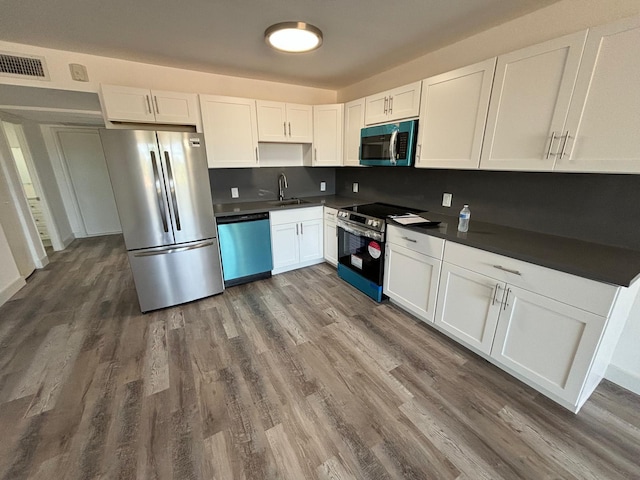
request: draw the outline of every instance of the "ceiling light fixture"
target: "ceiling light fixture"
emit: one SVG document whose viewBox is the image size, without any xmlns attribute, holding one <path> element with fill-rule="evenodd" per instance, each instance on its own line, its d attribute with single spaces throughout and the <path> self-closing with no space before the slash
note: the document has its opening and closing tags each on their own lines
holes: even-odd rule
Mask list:
<svg viewBox="0 0 640 480">
<path fill-rule="evenodd" d="M 270 26 L 265 32 L 265 40 L 268 45 L 275 49 L 286 52 L 295 53 L 302 53 L 311 51 L 321 47 L 323 40 L 323 36 L 320 29 L 304 22 L 283 22 Z"/>
</svg>

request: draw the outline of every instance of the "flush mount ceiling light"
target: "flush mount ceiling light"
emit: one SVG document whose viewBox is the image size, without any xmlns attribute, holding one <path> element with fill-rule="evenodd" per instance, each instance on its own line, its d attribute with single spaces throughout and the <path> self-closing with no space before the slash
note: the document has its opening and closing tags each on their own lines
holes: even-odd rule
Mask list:
<svg viewBox="0 0 640 480">
<path fill-rule="evenodd" d="M 297 53 L 309 52 L 318 48 L 322 45 L 323 39 L 322 33 L 320 29 L 304 22 L 283 22 L 270 26 L 265 32 L 265 39 L 266 43 L 275 49 L 286 52 Z"/>
</svg>

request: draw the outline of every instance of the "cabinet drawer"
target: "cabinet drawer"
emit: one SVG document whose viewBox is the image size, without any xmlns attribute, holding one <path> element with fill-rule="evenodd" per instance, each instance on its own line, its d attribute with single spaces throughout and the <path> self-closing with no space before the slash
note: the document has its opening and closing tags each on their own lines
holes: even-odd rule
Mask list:
<svg viewBox="0 0 640 480">
<path fill-rule="evenodd" d="M 298 208 L 274 211 L 270 212 L 271 225 L 276 225 L 306 221 L 308 220 L 323 219 L 323 206 L 313 206 L 315 207 Z"/>
<path fill-rule="evenodd" d="M 443 239 L 420 233 L 410 229 L 399 227 L 395 225 L 388 225 L 387 234 L 387 242 L 404 247 L 419 253 L 433 257 L 442 260 L 445 241 Z"/>
<path fill-rule="evenodd" d="M 609 285 L 555 270 L 452 242 L 447 242 L 444 251 L 444 261 L 448 262 L 510 284 L 539 294 L 605 317 L 609 315 L 610 308 L 616 297 L 619 287 Z"/>
<path fill-rule="evenodd" d="M 325 220 L 327 220 L 335 222 L 337 217 L 337 212 L 338 210 L 331 207 L 326 207 L 325 205 L 324 210 L 324 216 Z"/>
</svg>

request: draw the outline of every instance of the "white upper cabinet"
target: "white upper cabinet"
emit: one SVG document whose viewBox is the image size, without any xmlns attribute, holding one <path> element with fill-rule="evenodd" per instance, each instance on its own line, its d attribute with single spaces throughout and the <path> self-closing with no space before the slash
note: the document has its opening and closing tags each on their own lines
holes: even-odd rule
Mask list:
<svg viewBox="0 0 640 480">
<path fill-rule="evenodd" d="M 312 143 L 313 137 L 313 117 L 312 106 L 257 100 L 258 136 L 259 142 L 307 143 Z"/>
<path fill-rule="evenodd" d="M 640 172 L 640 16 L 592 29 L 589 33 L 564 133 L 563 143 L 558 153 L 555 169 L 562 171 L 599 172 Z"/>
<path fill-rule="evenodd" d="M 344 104 L 331 104 L 329 105 L 318 105 L 313 107 L 313 158 L 312 162 L 313 166 L 342 166 L 343 153 Z"/>
<path fill-rule="evenodd" d="M 361 98 L 347 103 L 344 106 L 345 115 L 344 126 L 344 157 L 343 166 L 359 166 L 361 129 L 365 126 L 365 99 Z"/>
<path fill-rule="evenodd" d="M 202 114 L 203 131 L 205 138 L 209 168 L 244 167 L 253 167 L 258 166 L 258 136 L 255 100 L 222 96 L 200 95 L 200 103 Z"/>
<path fill-rule="evenodd" d="M 390 122 L 407 118 L 419 116 L 421 85 L 421 81 L 366 97 L 365 122 L 368 125 L 379 123 Z"/>
<path fill-rule="evenodd" d="M 478 168 L 496 60 L 493 58 L 482 62 L 423 80 L 422 88 L 422 100 L 420 110 L 419 135 L 415 166 L 419 168 Z"/>
<path fill-rule="evenodd" d="M 509 170 L 552 171 L 555 161 L 555 154 L 560 145 L 586 36 L 585 30 L 498 57 L 481 157 L 480 169 Z"/>
<path fill-rule="evenodd" d="M 101 85 L 101 102 L 106 120 L 116 122 L 160 123 L 165 124 L 199 125 L 199 118 L 198 103 L 196 94 L 143 89 L 123 86 Z"/>
</svg>

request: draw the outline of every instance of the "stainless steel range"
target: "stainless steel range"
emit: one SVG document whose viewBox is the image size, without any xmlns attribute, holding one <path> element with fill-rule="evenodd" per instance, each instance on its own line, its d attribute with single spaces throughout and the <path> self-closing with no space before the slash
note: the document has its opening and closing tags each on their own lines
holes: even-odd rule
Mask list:
<svg viewBox="0 0 640 480">
<path fill-rule="evenodd" d="M 338 275 L 343 279 L 380 303 L 383 297 L 382 289 L 383 281 L 385 246 L 386 218 L 393 215 L 400 215 L 419 212 L 420 210 L 382 203 L 373 203 L 340 209 L 337 215 L 338 239 Z"/>
</svg>

